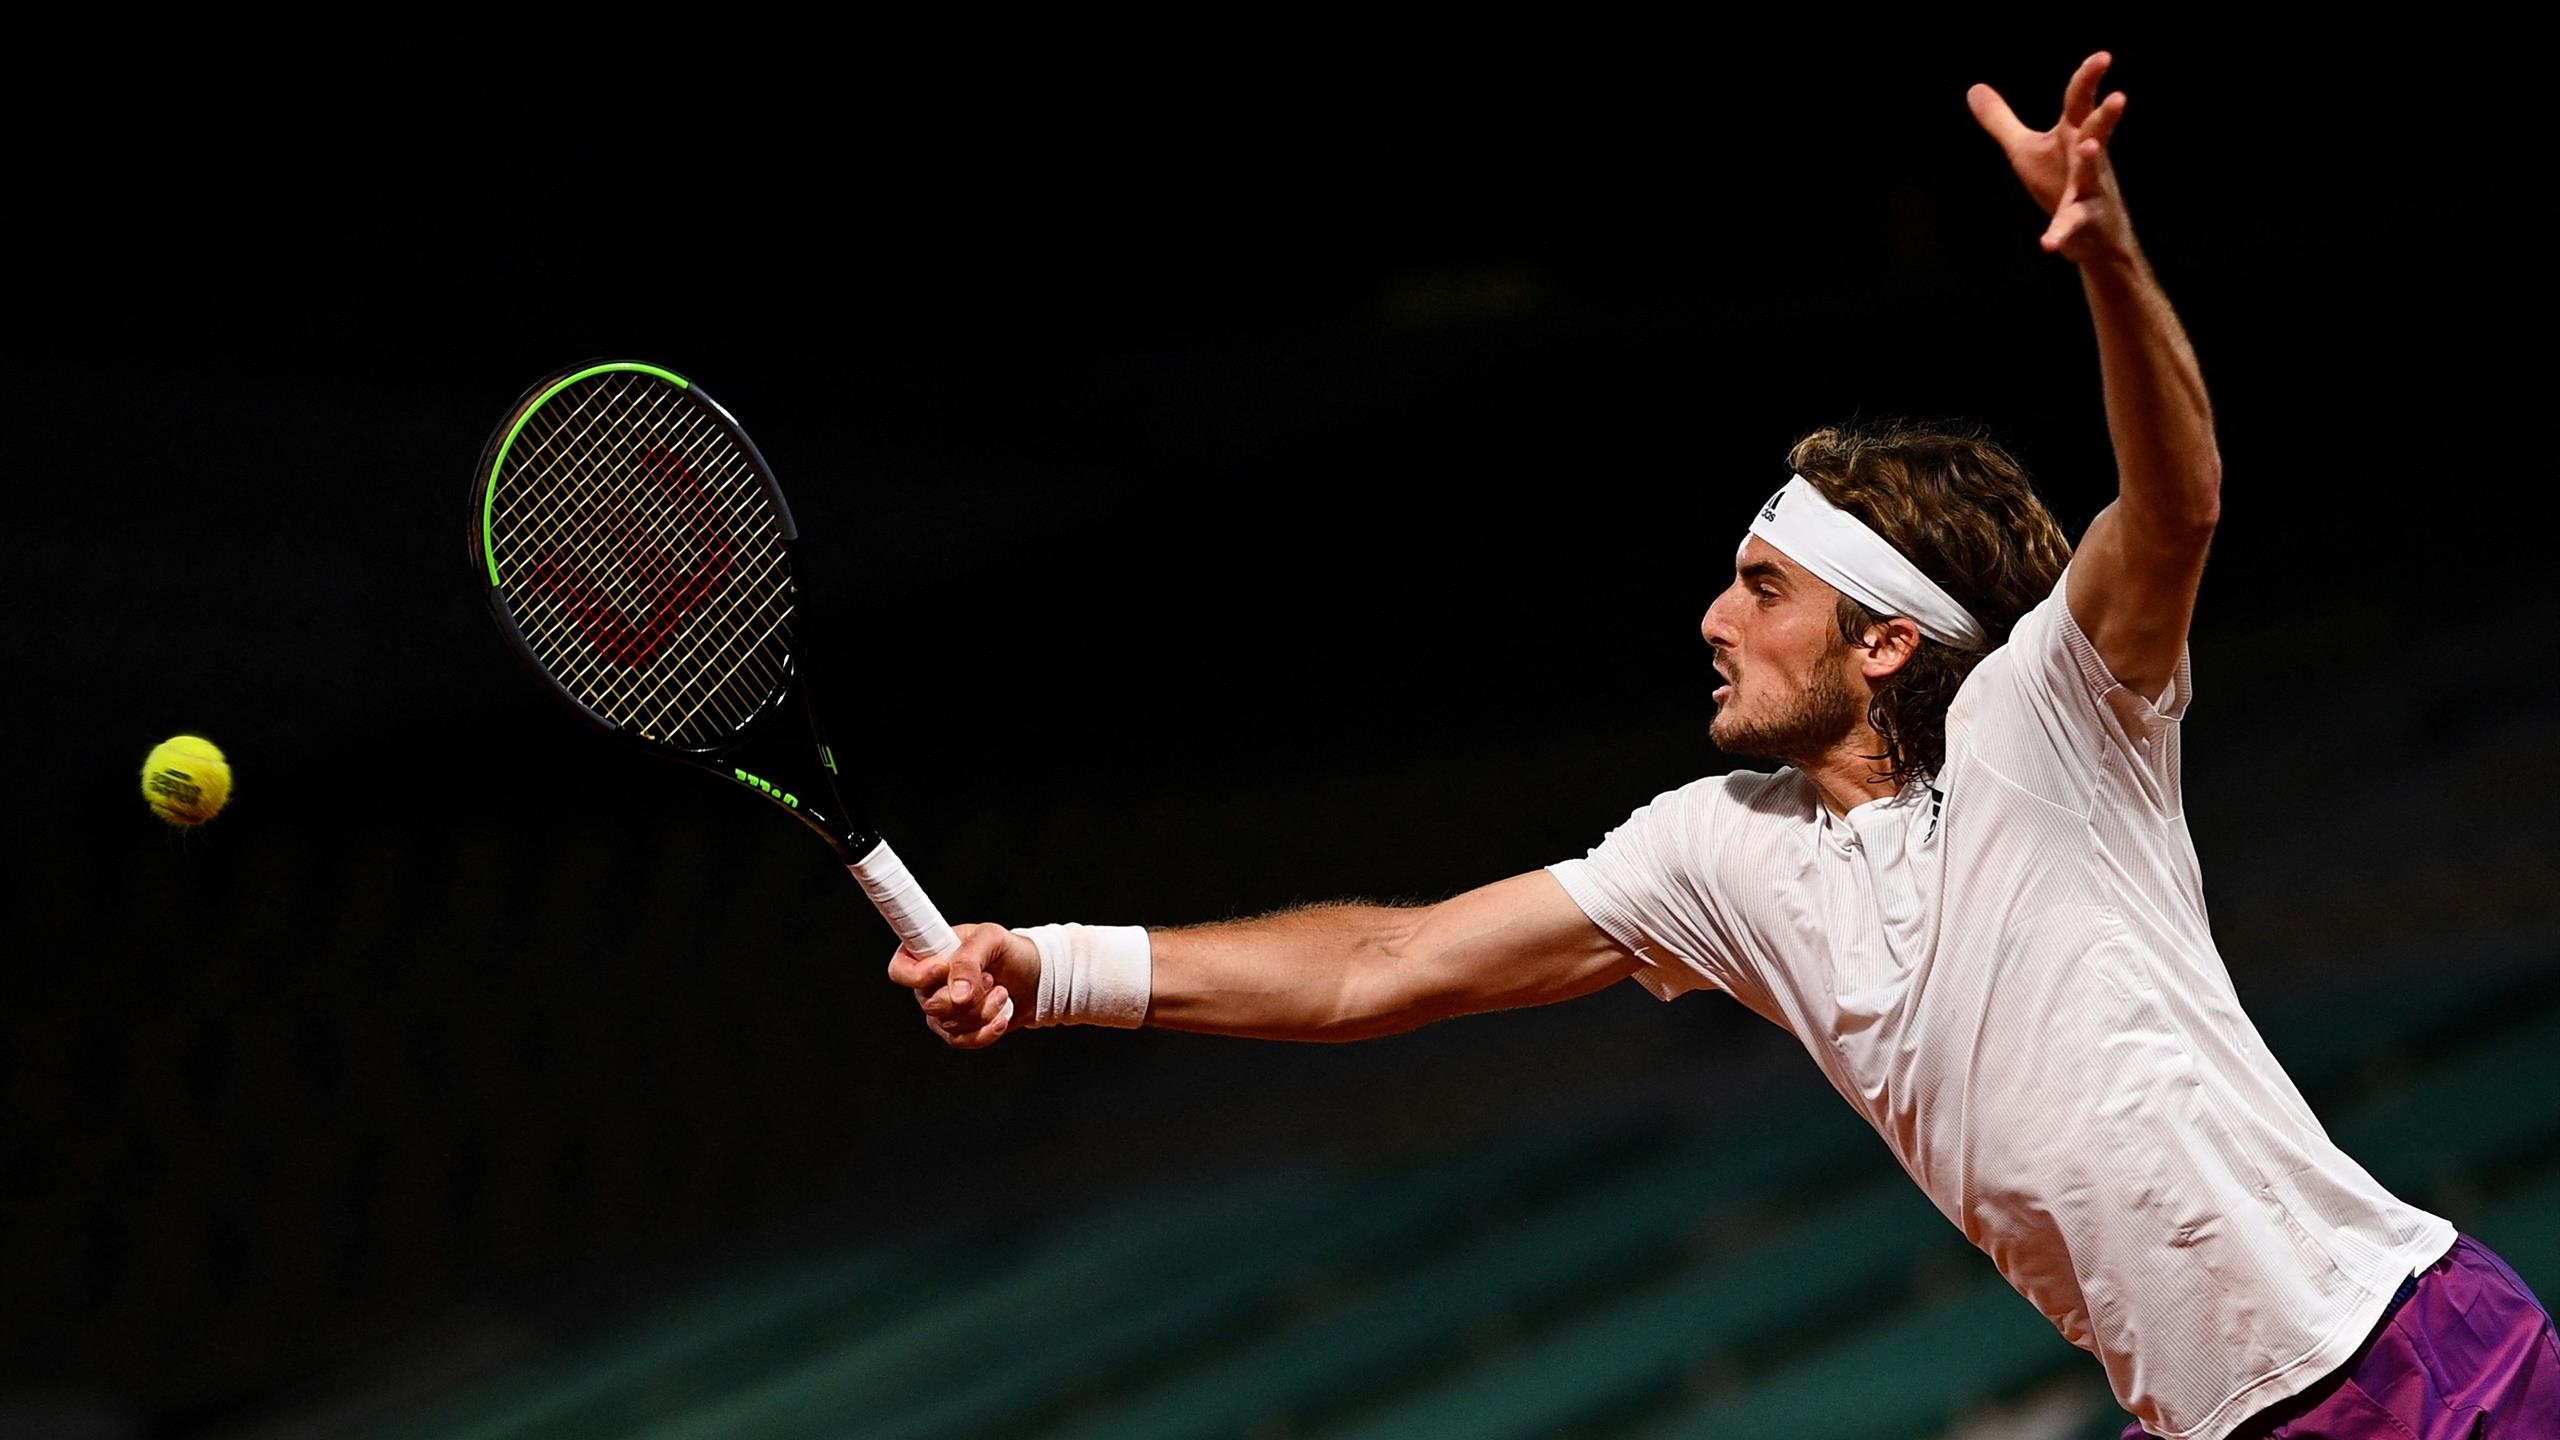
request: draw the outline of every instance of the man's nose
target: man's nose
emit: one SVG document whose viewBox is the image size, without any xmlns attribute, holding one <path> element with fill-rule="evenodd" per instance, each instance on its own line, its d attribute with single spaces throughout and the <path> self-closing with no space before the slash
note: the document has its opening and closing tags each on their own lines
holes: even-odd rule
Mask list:
<svg viewBox="0 0 2560 1440">
<path fill-rule="evenodd" d="M 1720 597 L 1708 607 L 1700 622 L 1700 631 L 1703 639 L 1712 647 L 1719 649 L 1730 648 L 1734 638 L 1732 629 L 1723 619 L 1724 597 Z"/>
</svg>

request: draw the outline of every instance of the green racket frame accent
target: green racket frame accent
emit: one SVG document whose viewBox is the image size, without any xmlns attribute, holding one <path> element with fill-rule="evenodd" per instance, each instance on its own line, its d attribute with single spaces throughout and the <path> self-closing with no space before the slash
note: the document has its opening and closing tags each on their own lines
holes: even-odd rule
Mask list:
<svg viewBox="0 0 2560 1440">
<path fill-rule="evenodd" d="M 684 377 L 660 367 L 634 362 L 615 362 L 588 367 L 560 379 L 527 405 L 511 427 L 493 462 L 483 493 L 481 537 L 490 584 L 494 587 L 503 584 L 495 555 L 492 529 L 495 488 L 516 439 L 534 414 L 565 388 L 599 374 L 613 372 L 637 372 L 663 379 L 681 389 L 691 389 L 691 382 Z"/>
</svg>

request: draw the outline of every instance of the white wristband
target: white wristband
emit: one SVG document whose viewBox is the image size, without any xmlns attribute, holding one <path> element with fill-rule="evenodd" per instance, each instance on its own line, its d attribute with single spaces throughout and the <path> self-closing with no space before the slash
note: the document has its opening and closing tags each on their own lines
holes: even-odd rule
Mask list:
<svg viewBox="0 0 2560 1440">
<path fill-rule="evenodd" d="M 1090 926 L 1070 923 L 1016 928 L 1014 932 L 1032 940 L 1041 955 L 1041 971 L 1030 1026 L 1087 1024 L 1135 1029 L 1143 1024 L 1151 997 L 1152 957 L 1149 936 L 1142 926 Z"/>
</svg>

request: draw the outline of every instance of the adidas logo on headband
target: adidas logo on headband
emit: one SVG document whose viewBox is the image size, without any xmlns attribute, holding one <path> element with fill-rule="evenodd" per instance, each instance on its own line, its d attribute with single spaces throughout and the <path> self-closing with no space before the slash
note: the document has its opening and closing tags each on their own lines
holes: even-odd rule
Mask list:
<svg viewBox="0 0 2560 1440">
<path fill-rule="evenodd" d="M 1750 529 L 1799 564 L 1876 613 L 1908 616 L 1928 638 L 1958 649 L 1981 650 L 1986 644 L 1985 632 L 1972 615 L 1884 539 L 1846 511 L 1834 506 L 1801 476 L 1796 476 L 1769 499 Z M 1792 492 L 1802 497 L 1782 522 L 1778 517 L 1780 503 Z"/>
</svg>

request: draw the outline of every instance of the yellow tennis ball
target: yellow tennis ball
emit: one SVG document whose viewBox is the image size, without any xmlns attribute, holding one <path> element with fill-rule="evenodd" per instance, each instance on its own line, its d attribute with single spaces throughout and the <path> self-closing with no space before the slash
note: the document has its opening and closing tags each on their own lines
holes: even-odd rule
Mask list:
<svg viewBox="0 0 2560 1440">
<path fill-rule="evenodd" d="M 208 822 L 225 806 L 231 789 L 231 770 L 223 754 L 213 743 L 200 736 L 181 734 L 159 743 L 150 750 L 141 772 L 142 795 L 154 813 L 173 826 L 192 827 Z"/>
</svg>

